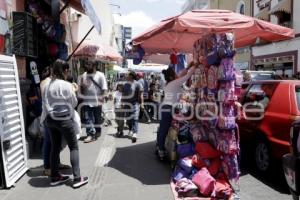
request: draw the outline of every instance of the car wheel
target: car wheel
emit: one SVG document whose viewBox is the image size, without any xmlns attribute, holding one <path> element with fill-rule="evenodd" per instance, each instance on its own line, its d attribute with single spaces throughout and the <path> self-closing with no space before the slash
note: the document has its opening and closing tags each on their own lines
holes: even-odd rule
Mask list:
<svg viewBox="0 0 300 200">
<path fill-rule="evenodd" d="M 256 168 L 261 172 L 266 172 L 269 170 L 271 162 L 271 155 L 269 147 L 266 141 L 262 139 L 261 139 L 257 141 L 255 148 L 255 158 Z"/>
</svg>

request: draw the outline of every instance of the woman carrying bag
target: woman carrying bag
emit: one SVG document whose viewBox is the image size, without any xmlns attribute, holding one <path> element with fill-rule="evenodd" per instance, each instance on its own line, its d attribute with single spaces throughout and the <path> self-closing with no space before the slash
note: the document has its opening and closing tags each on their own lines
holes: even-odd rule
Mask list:
<svg viewBox="0 0 300 200">
<path fill-rule="evenodd" d="M 67 142 L 68 146 L 70 150 L 70 157 L 74 179 L 73 182 L 73 188 L 78 188 L 82 186 L 88 182 L 88 177 L 82 177 L 80 173 L 79 160 L 79 152 L 78 145 L 74 123 L 73 117 L 74 113 L 74 108 L 77 104 L 77 100 L 72 84 L 66 81 L 67 75 L 63 70 L 67 64 L 66 62 L 60 60 L 56 60 L 53 66 L 53 72 L 52 77 L 50 82 L 45 89 L 44 96 L 44 103 L 46 107 L 47 116 L 46 121 L 47 126 L 50 130 L 50 137 L 52 145 L 51 156 L 51 181 L 50 185 L 54 186 L 65 182 L 69 179 L 69 176 L 64 176 L 59 173 L 59 156 L 61 148 L 62 136 L 64 137 Z"/>
</svg>

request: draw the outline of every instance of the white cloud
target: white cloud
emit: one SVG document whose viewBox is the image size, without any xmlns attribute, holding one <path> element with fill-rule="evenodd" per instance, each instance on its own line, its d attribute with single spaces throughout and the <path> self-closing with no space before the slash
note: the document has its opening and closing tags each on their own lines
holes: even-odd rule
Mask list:
<svg viewBox="0 0 300 200">
<path fill-rule="evenodd" d="M 151 17 L 147 15 L 142 11 L 133 11 L 126 15 L 119 16 L 115 15 L 115 23 L 117 24 L 121 24 L 125 26 L 128 26 L 133 28 L 133 36 L 135 36 L 151 26 L 155 24 L 155 22 Z"/>
</svg>

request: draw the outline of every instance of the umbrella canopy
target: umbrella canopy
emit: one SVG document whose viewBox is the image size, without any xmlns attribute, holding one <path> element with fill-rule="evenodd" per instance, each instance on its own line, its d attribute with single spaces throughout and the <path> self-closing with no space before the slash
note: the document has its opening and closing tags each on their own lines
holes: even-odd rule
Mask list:
<svg viewBox="0 0 300 200">
<path fill-rule="evenodd" d="M 87 42 L 83 42 L 74 54 L 74 57 L 93 58 L 91 59 L 99 60 L 116 61 L 120 62 L 123 59 L 121 55 L 112 47 L 107 45 L 101 44 L 95 44 L 95 42 L 89 41 L 85 41 Z"/>
<path fill-rule="evenodd" d="M 255 44 L 258 38 L 261 40 L 269 42 L 278 41 L 293 38 L 295 35 L 294 30 L 277 25 L 251 17 L 225 10 L 194 10 L 183 14 L 163 20 L 132 40 L 133 44 L 142 46 L 148 54 L 155 53 L 169 53 L 173 49 L 177 49 L 183 52 L 191 53 L 195 41 L 201 38 L 205 34 L 210 33 L 233 32 L 235 35 L 235 47 L 242 47 Z"/>
</svg>

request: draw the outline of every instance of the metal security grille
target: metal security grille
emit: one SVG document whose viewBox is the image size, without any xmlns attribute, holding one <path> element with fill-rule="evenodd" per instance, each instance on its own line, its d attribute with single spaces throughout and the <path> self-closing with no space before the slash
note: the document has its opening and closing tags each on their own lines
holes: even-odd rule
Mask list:
<svg viewBox="0 0 300 200">
<path fill-rule="evenodd" d="M 5 187 L 11 187 L 27 170 L 27 157 L 25 137 L 24 122 L 22 110 L 21 98 L 18 73 L 16 62 L 14 57 L 0 55 L 0 126 L 1 146 L 1 150 L 3 162 L 3 169 L 5 177 Z"/>
</svg>

